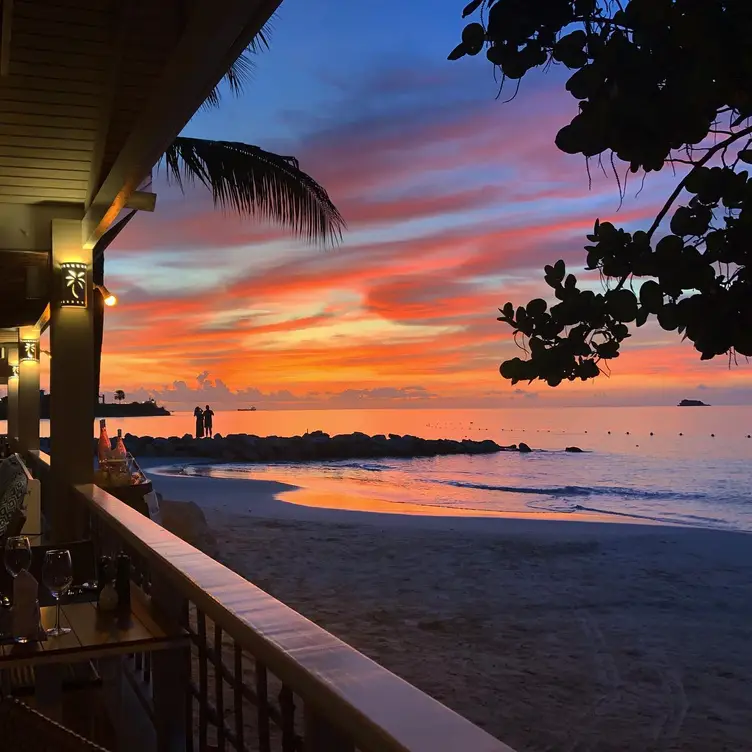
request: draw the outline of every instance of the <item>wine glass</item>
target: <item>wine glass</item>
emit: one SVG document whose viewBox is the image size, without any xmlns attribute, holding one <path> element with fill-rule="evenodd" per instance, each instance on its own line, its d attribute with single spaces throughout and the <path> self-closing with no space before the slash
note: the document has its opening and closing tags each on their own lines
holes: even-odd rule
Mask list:
<svg viewBox="0 0 752 752">
<path fill-rule="evenodd" d="M 28 570 L 31 564 L 32 555 L 30 542 L 27 536 L 11 536 L 6 541 L 4 555 L 4 565 L 9 574 L 14 578 L 22 571 Z"/>
<path fill-rule="evenodd" d="M 70 586 L 73 579 L 71 555 L 68 549 L 54 549 L 46 551 L 43 564 L 42 577 L 43 582 L 57 602 L 56 626 L 45 630 L 48 636 L 60 636 L 71 632 L 70 628 L 60 626 L 60 602 L 62 594 L 66 592 Z"/>
</svg>

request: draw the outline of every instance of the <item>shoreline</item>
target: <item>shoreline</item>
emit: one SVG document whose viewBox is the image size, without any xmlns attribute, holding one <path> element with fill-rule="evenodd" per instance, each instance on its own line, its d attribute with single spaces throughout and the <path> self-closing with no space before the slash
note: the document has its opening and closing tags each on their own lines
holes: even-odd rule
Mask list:
<svg viewBox="0 0 752 752">
<path fill-rule="evenodd" d="M 654 534 L 669 530 L 702 531 L 748 535 L 746 531 L 717 529 L 609 513 L 532 511 L 526 513 L 444 507 L 360 498 L 350 494 L 316 490 L 271 479 L 249 478 L 234 479 L 182 474 L 175 470 L 187 466 L 212 463 L 200 458 L 187 458 L 168 464 L 157 458 L 147 458 L 139 463 L 150 476 L 155 489 L 167 499 L 194 502 L 204 511 L 243 515 L 270 520 L 308 523 L 320 523 L 490 534 L 516 534 L 555 537 L 565 535 L 568 539 L 616 534 L 620 536 Z"/>
</svg>

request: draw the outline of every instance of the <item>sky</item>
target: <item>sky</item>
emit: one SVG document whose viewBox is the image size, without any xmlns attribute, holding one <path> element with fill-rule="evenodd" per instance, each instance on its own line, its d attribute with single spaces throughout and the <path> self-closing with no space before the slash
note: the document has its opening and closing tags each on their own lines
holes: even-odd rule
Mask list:
<svg viewBox="0 0 752 752">
<path fill-rule="evenodd" d="M 220 109 L 200 111 L 186 128 L 185 135 L 247 142 L 300 159 L 301 168 L 323 184 L 349 224 L 342 243 L 335 249 L 306 245 L 280 229 L 218 211 L 202 188 L 182 194 L 156 173 L 157 212 L 138 214 L 107 253 L 106 283 L 119 297 L 120 305 L 107 311 L 101 390 L 123 389 L 131 400 L 152 397 L 173 407 L 209 402 L 219 408 L 253 404 L 265 408 L 400 407 L 506 407 L 611 404 L 672 404 L 684 397 L 700 397 L 717 404 L 746 402 L 752 394 L 749 365 L 730 368 L 724 359 L 703 363 L 692 347 L 649 324 L 627 343 L 625 355 L 612 362 L 612 376 L 552 389 L 542 384 L 510 386 L 498 373 L 499 362 L 518 353 L 510 328 L 496 320 L 499 307 L 547 295 L 541 268 L 561 257 L 575 270 L 583 266 L 585 237 L 597 216 L 633 230 L 648 225 L 673 187 L 671 173 L 628 182 L 622 206 L 611 165 L 589 164 L 555 150 L 554 135 L 576 113 L 576 104 L 563 89 L 566 72 L 557 68 L 525 81 L 517 94 L 508 85 L 502 92 L 483 56 L 449 63 L 446 59 L 463 29 L 462 0 L 285 0 L 274 20 L 270 49 L 257 56 L 253 80 L 241 98 L 224 95 Z"/>
</svg>

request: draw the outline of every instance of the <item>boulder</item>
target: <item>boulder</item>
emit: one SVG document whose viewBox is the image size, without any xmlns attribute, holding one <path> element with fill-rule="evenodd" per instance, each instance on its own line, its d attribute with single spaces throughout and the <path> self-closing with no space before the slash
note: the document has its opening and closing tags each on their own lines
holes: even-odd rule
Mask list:
<svg viewBox="0 0 752 752">
<path fill-rule="evenodd" d="M 574 453 L 582 453 L 583 451 L 582 449 L 576 446 L 570 446 L 565 448 L 565 452 Z"/>
<path fill-rule="evenodd" d="M 522 442 L 521 441 L 518 445 L 518 451 L 522 453 L 528 453 L 532 452 L 532 449 L 526 443 Z"/>
</svg>

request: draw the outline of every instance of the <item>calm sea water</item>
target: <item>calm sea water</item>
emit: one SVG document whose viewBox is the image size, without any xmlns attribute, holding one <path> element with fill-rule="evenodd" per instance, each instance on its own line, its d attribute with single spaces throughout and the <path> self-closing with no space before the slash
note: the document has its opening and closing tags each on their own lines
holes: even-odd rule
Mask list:
<svg viewBox="0 0 752 752">
<path fill-rule="evenodd" d="M 333 462 L 304 465 L 215 465 L 194 470 L 221 477 L 274 479 L 326 492 L 397 503 L 531 514 L 544 510 L 578 514 L 593 510 L 614 515 L 710 527 L 752 531 L 752 407 L 708 407 L 704 408 L 652 407 L 648 408 L 579 408 L 496 410 L 366 410 L 218 412 L 215 418 L 215 432 L 289 436 L 319 429 L 331 434 L 358 431 L 370 434 L 407 433 L 428 438 L 490 438 L 504 445 L 524 441 L 538 451 L 525 455 L 509 453 L 487 456 Z M 177 413 L 169 417 L 153 418 L 107 419 L 111 435 L 118 427 L 133 434 L 159 436 L 182 435 L 192 430 L 193 418 L 190 413 Z M 582 454 L 566 454 L 563 449 L 574 444 L 587 451 Z"/>
</svg>

